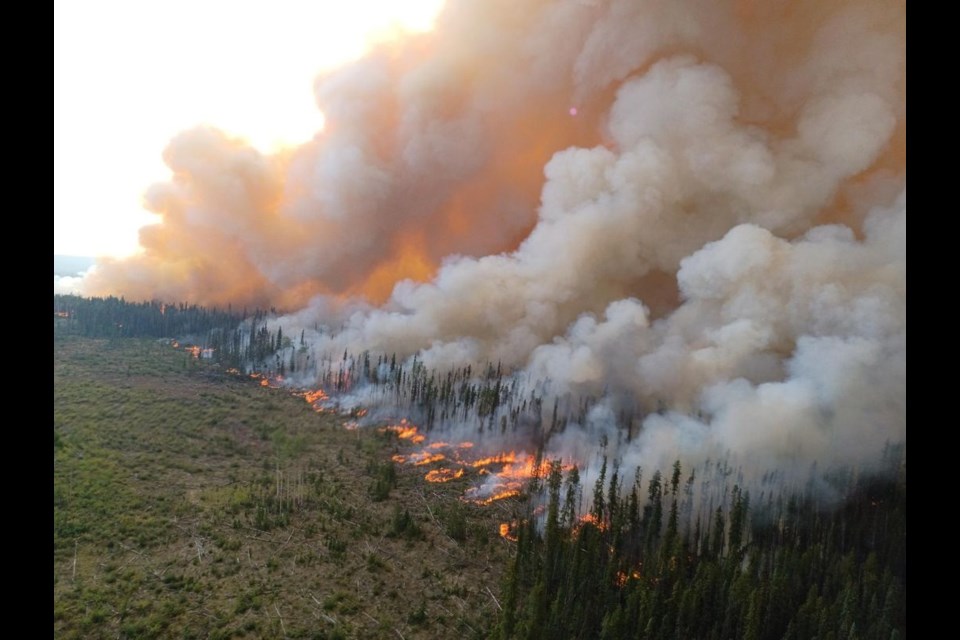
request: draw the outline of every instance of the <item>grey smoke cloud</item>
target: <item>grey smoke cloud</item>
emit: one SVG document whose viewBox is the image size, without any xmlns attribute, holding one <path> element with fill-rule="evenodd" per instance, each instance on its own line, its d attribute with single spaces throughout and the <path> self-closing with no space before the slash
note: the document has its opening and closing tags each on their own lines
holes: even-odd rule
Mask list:
<svg viewBox="0 0 960 640">
<path fill-rule="evenodd" d="M 432 34 L 389 45 L 316 83 L 316 96 L 330 127 L 307 146 L 267 157 L 211 129 L 185 132 L 165 153 L 175 177 L 146 196 L 163 221 L 143 231 L 144 256 L 99 266 L 87 290 L 210 302 L 273 304 L 292 311 L 276 321 L 288 336 L 305 331 L 317 352 L 380 351 L 418 357 L 431 368 L 497 361 L 527 381 L 549 379 L 550 394 L 603 396 L 586 421 L 551 442 L 554 451 L 586 456 L 604 432 L 624 464 L 668 466 L 677 454 L 693 461 L 727 454 L 777 467 L 867 461 L 887 441 L 905 441 L 906 316 L 905 7 L 896 2 L 717 3 L 614 0 L 607 2 L 450 2 Z M 645 416 L 629 440 L 611 427 L 622 404 L 631 403 Z"/>
</svg>

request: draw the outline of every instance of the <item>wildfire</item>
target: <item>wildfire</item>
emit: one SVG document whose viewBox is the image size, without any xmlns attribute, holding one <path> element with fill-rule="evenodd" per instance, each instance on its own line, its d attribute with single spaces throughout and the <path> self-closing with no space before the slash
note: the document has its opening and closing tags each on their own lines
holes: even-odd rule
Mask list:
<svg viewBox="0 0 960 640">
<path fill-rule="evenodd" d="M 381 430 L 384 432 L 392 432 L 396 434 L 399 439 L 405 440 L 409 440 L 414 443 L 418 444 L 423 442 L 427 437 L 419 433 L 419 428 L 411 424 L 404 417 L 398 425 L 388 425 Z"/>
<path fill-rule="evenodd" d="M 283 377 L 278 375 L 273 378 L 271 378 L 261 373 L 253 372 L 248 375 L 251 378 L 259 381 L 260 386 L 272 388 L 276 389 L 281 387 L 283 381 Z"/>
<path fill-rule="evenodd" d="M 214 350 L 213 348 L 206 348 L 195 345 L 186 344 L 182 345 L 176 340 L 171 340 L 169 344 L 175 349 L 179 349 L 182 346 L 185 351 L 191 354 L 194 359 L 208 359 L 213 358 Z M 228 372 L 240 373 L 234 369 L 235 370 L 228 370 Z"/>
<path fill-rule="evenodd" d="M 638 580 L 642 578 L 642 575 L 639 568 L 636 568 L 629 572 L 623 571 L 618 571 L 615 580 L 616 587 L 624 587 L 629 580 Z"/>
<path fill-rule="evenodd" d="M 438 483 L 443 483 L 463 477 L 464 473 L 463 468 L 454 470 L 447 468 L 433 469 L 425 475 L 425 479 L 429 482 Z"/>
<path fill-rule="evenodd" d="M 322 389 L 318 389 L 295 393 L 300 396 L 317 412 L 322 413 L 334 411 L 327 406 L 329 399 L 328 394 Z"/>
<path fill-rule="evenodd" d="M 405 456 L 401 455 L 395 455 L 392 457 L 395 462 L 411 464 L 415 466 L 422 466 L 445 460 L 447 456 L 437 453 L 431 453 L 426 451 L 422 451 Z"/>
<path fill-rule="evenodd" d="M 580 527 L 586 524 L 590 524 L 602 531 L 607 529 L 607 524 L 601 520 L 591 513 L 587 513 L 580 517 L 579 523 Z"/>
<path fill-rule="evenodd" d="M 503 538 L 510 541 L 515 542 L 519 539 L 515 533 L 514 534 L 514 529 L 517 523 L 513 522 L 514 523 L 501 523 L 499 526 L 499 535 Z"/>
<path fill-rule="evenodd" d="M 318 389 L 313 391 L 308 391 L 303 394 L 303 396 L 307 403 L 312 405 L 318 402 L 324 401 L 328 399 L 328 395 L 321 389 Z"/>
<path fill-rule="evenodd" d="M 452 443 L 440 441 L 423 445 L 423 449 L 415 453 L 394 455 L 393 459 L 396 463 L 423 466 L 444 463 L 441 467 L 432 469 L 425 474 L 425 480 L 436 483 L 445 482 L 464 477 L 469 470 L 487 478 L 481 485 L 468 489 L 461 499 L 481 505 L 488 505 L 497 501 L 521 495 L 525 483 L 533 478 L 546 476 L 550 468 L 550 462 L 538 460 L 533 455 L 511 451 L 471 459 L 470 451 L 474 446 L 473 442 Z M 382 430 L 396 433 L 398 437 L 418 444 L 424 441 L 426 437 L 413 425 L 402 419 L 400 425 L 385 426 Z M 563 469 L 570 469 L 573 465 L 565 465 Z"/>
<path fill-rule="evenodd" d="M 497 501 L 519 496 L 521 492 L 519 488 L 512 488 L 500 490 L 486 497 L 473 497 L 480 493 L 480 489 L 476 488 L 470 488 L 465 495 L 465 499 L 471 501 L 480 506 L 487 506 Z"/>
<path fill-rule="evenodd" d="M 435 442 L 428 445 L 427 448 L 432 449 L 466 449 L 471 448 L 475 445 L 471 442 L 465 442 L 456 444 L 452 444 L 444 442 Z"/>
<path fill-rule="evenodd" d="M 499 454 L 483 458 L 469 463 L 473 467 L 478 469 L 497 464 L 505 464 L 514 463 L 516 460 L 516 452 L 508 452 L 510 453 Z"/>
</svg>

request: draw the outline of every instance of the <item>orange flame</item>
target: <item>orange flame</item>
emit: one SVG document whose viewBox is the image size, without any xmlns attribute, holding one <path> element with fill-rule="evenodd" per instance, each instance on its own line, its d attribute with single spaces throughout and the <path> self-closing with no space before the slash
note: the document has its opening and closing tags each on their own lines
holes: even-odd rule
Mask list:
<svg viewBox="0 0 960 640">
<path fill-rule="evenodd" d="M 428 482 L 441 483 L 448 482 L 455 479 L 461 478 L 464 474 L 464 469 L 459 469 L 455 470 L 447 468 L 438 469 L 432 470 L 426 474 L 425 478 Z"/>
<path fill-rule="evenodd" d="M 307 403 L 312 405 L 318 402 L 324 401 L 328 399 L 328 395 L 321 389 L 317 389 L 317 390 L 305 392 L 303 396 Z"/>
<path fill-rule="evenodd" d="M 607 530 L 607 524 L 601 520 L 597 519 L 595 515 L 591 513 L 587 513 L 580 517 L 579 525 L 582 526 L 586 524 L 590 524 L 602 531 Z"/>
<path fill-rule="evenodd" d="M 450 449 L 464 449 L 471 448 L 474 446 L 472 442 L 466 442 L 457 444 L 453 444 L 445 442 L 435 442 L 426 446 L 431 449 L 441 449 L 445 448 Z"/>
<path fill-rule="evenodd" d="M 395 462 L 411 464 L 415 466 L 422 466 L 447 459 L 443 454 L 433 453 L 425 451 L 421 451 L 406 456 L 398 454 L 391 457 Z"/>
<path fill-rule="evenodd" d="M 503 538 L 510 541 L 514 542 L 518 542 L 518 536 L 514 533 L 514 529 L 517 525 L 516 521 L 511 523 L 501 523 L 499 526 L 499 535 Z"/>
<path fill-rule="evenodd" d="M 398 438 L 411 441 L 418 444 L 424 441 L 426 437 L 419 433 L 418 427 L 409 423 L 404 417 L 398 425 L 389 425 L 380 430 L 386 432 L 392 432 L 396 434 Z"/>
<path fill-rule="evenodd" d="M 497 501 L 513 497 L 519 496 L 521 492 L 519 488 L 515 489 L 507 489 L 493 494 L 485 498 L 470 498 L 465 496 L 466 499 L 471 501 L 478 505 L 485 506 L 489 505 Z M 473 491 L 468 490 L 467 494 L 469 494 Z"/>
<path fill-rule="evenodd" d="M 508 452 L 510 453 L 499 454 L 480 459 L 468 464 L 475 468 L 480 468 L 496 464 L 501 464 L 512 463 L 516 461 L 516 452 Z"/>
<path fill-rule="evenodd" d="M 551 466 L 550 461 L 538 460 L 535 456 L 514 451 L 504 452 L 472 460 L 463 454 L 475 446 L 472 442 L 453 443 L 438 441 L 424 445 L 420 452 L 394 455 L 392 459 L 397 463 L 424 466 L 447 460 L 453 465 L 430 470 L 424 475 L 427 482 L 445 482 L 464 477 L 468 469 L 472 469 L 479 475 L 489 476 L 482 486 L 469 488 L 460 499 L 482 505 L 488 505 L 494 502 L 521 495 L 525 483 L 532 478 L 548 476 Z M 383 427 L 381 431 L 395 433 L 398 438 L 420 444 L 426 437 L 416 427 L 403 418 L 399 424 Z M 565 471 L 573 468 L 573 464 L 561 465 Z"/>
</svg>

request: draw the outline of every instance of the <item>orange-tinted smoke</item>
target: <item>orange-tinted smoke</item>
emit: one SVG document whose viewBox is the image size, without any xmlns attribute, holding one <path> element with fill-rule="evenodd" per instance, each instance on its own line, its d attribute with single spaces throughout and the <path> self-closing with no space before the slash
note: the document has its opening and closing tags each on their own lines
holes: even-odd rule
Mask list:
<svg viewBox="0 0 960 640">
<path fill-rule="evenodd" d="M 448 255 L 479 256 L 514 251 L 535 227 L 544 166 L 553 154 L 571 146 L 586 148 L 611 142 L 604 123 L 618 87 L 662 58 L 683 53 L 724 68 L 742 97 L 738 118 L 775 139 L 794 137 L 803 102 L 832 73 L 843 73 L 843 43 L 817 41 L 822 23 L 849 9 L 831 1 L 796 3 L 741 2 L 696 4 L 695 11 L 678 3 L 512 3 L 483 1 L 451 3 L 437 21 L 436 31 L 385 44 L 358 62 L 317 81 L 317 100 L 326 117 L 326 129 L 304 146 L 273 156 L 262 155 L 244 142 L 207 127 L 185 132 L 172 141 L 164 155 L 174 179 L 149 190 L 144 203 L 162 219 L 141 231 L 142 254 L 126 260 L 101 261 L 84 288 L 91 295 L 120 294 L 126 297 L 297 309 L 319 294 L 385 301 L 399 280 L 430 281 Z M 905 114 L 892 142 L 876 161 L 839 188 L 814 221 L 855 221 L 864 211 L 855 202 L 877 172 L 902 171 L 905 164 Z M 619 276 L 608 297 L 675 298 L 672 277 L 650 278 L 646 272 Z M 858 29 L 891 28 L 888 23 L 906 20 L 900 3 L 848 3 L 871 18 L 835 35 L 856 45 Z M 647 290 L 657 282 L 667 283 L 664 296 Z M 812 221 L 806 220 L 783 232 L 801 233 Z M 586 310 L 570 308 L 560 326 Z"/>
<path fill-rule="evenodd" d="M 430 34 L 388 44 L 357 64 L 318 82 L 318 99 L 326 115 L 326 129 L 307 145 L 276 156 L 262 155 L 242 141 L 207 127 L 185 132 L 173 140 L 163 156 L 174 174 L 171 182 L 154 186 L 145 196 L 145 207 L 160 216 L 160 222 L 140 231 L 142 254 L 128 259 L 100 261 L 85 290 L 89 295 L 121 294 L 130 299 L 174 299 L 208 304 L 259 305 L 295 310 L 317 294 L 364 297 L 382 303 L 399 280 L 428 281 L 447 255 L 482 255 L 514 250 L 534 226 L 544 164 L 554 152 L 572 145 L 591 145 L 600 141 L 599 107 L 582 104 L 576 117 L 570 116 L 568 81 L 544 88 L 517 87 L 506 90 L 499 83 L 508 67 L 503 59 L 479 57 L 455 37 Z"/>
</svg>

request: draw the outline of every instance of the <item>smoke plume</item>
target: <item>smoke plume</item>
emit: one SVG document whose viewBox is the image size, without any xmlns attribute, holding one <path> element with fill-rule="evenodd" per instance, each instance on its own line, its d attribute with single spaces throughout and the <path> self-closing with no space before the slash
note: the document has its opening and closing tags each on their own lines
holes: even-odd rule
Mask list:
<svg viewBox="0 0 960 640">
<path fill-rule="evenodd" d="M 171 142 L 164 156 L 175 177 L 148 190 L 145 201 L 162 221 L 141 231 L 142 256 L 100 264 L 86 282 L 86 293 L 239 305 L 275 306 L 289 313 L 278 320 L 288 336 L 305 329 L 322 348 L 395 352 L 441 368 L 468 362 L 499 362 L 529 379 L 549 380 L 550 393 L 603 396 L 579 431 L 554 447 L 578 455 L 606 431 L 623 404 L 637 405 L 648 415 L 618 455 L 630 463 L 666 467 L 677 454 L 696 459 L 731 454 L 779 465 L 865 461 L 887 442 L 905 441 L 905 275 L 906 245 L 905 4 L 885 1 L 727 2 L 609 0 L 552 2 L 449 1 L 432 32 L 383 45 L 361 60 L 315 81 L 316 98 L 328 124 L 308 145 L 268 156 L 209 127 L 185 132 Z"/>
</svg>

